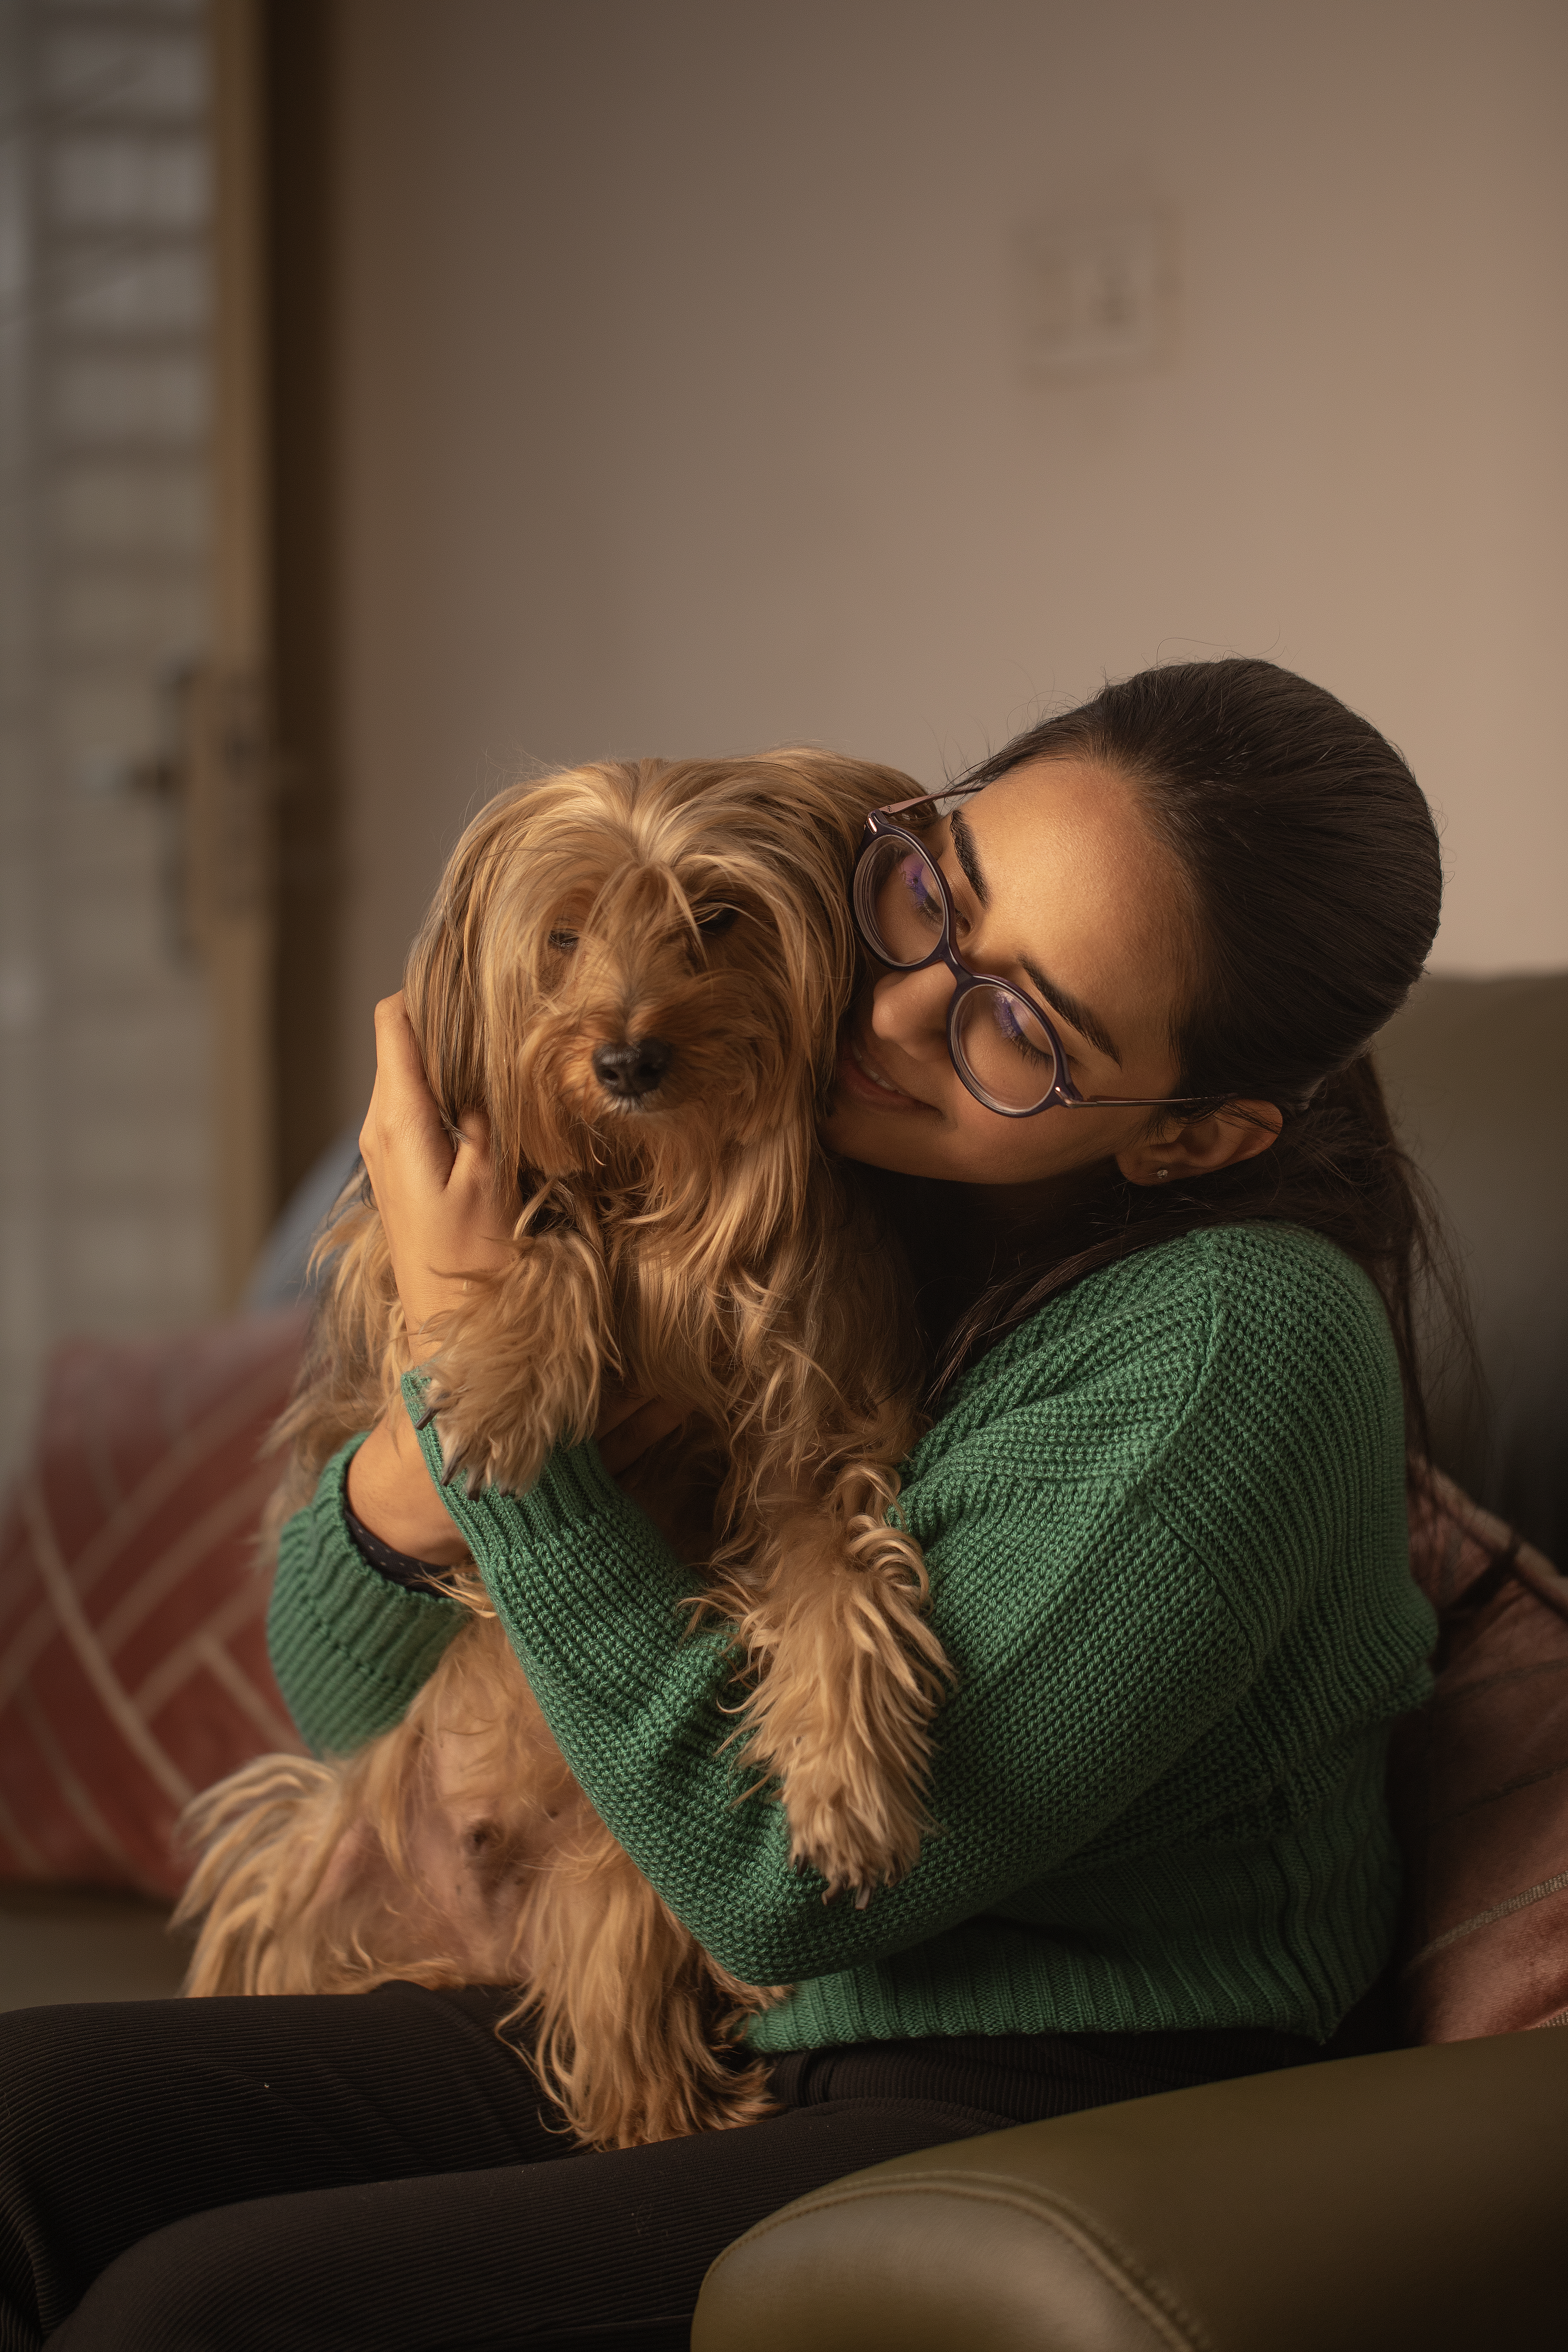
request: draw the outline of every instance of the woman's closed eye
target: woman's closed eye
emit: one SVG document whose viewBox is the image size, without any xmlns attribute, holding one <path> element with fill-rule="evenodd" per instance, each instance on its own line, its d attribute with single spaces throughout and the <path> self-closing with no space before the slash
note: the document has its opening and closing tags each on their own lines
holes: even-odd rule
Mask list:
<svg viewBox="0 0 1568 2352">
<path fill-rule="evenodd" d="M 901 860 L 898 868 L 908 916 L 934 934 L 942 929 L 945 910 L 940 894 L 933 883 L 924 857 L 911 854 Z"/>
<path fill-rule="evenodd" d="M 992 992 L 994 1015 L 997 1027 L 1010 1048 L 1024 1061 L 1036 1066 L 1049 1065 L 1054 1059 L 1047 1042 L 1040 1035 L 1037 1024 L 1020 1001 L 997 990 Z"/>
</svg>

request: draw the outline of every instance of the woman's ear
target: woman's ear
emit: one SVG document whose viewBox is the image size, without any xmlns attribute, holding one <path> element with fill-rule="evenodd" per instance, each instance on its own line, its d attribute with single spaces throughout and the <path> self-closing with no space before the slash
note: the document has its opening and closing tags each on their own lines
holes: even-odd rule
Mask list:
<svg viewBox="0 0 1568 2352">
<path fill-rule="evenodd" d="M 1212 1115 L 1165 1130 L 1163 1138 L 1144 1137 L 1114 1156 L 1119 1169 L 1127 1181 L 1144 1186 L 1154 1186 L 1196 1177 L 1257 1156 L 1271 1147 L 1284 1124 L 1281 1111 L 1272 1103 L 1251 1099 L 1236 1101 Z"/>
</svg>

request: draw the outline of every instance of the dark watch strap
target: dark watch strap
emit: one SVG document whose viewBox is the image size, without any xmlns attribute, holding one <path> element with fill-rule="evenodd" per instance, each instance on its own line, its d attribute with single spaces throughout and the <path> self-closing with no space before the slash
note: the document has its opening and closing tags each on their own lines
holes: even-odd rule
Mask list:
<svg viewBox="0 0 1568 2352">
<path fill-rule="evenodd" d="M 445 1592 L 447 1571 L 436 1563 L 426 1562 L 399 1552 L 384 1542 L 364 1525 L 351 1508 L 345 1494 L 342 1499 L 345 1526 L 361 1557 L 383 1578 L 403 1588 Z"/>
</svg>

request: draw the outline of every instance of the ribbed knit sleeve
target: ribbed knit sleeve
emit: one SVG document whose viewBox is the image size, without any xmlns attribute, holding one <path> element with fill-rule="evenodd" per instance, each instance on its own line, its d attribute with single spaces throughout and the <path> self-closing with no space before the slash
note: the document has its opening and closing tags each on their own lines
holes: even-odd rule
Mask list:
<svg viewBox="0 0 1568 2352">
<path fill-rule="evenodd" d="M 344 1484 L 348 1464 L 363 1436 L 347 1444 L 325 1467 L 311 1505 L 285 1523 L 267 1630 L 273 1670 L 300 1733 L 316 1753 L 347 1754 L 396 1723 L 468 1613 L 449 1599 L 394 1585 L 368 1565 L 353 1542 L 343 1517 Z"/>
<path fill-rule="evenodd" d="M 1323 2032 L 1369 1970 L 1393 1895 L 1385 1848 L 1362 1865 L 1390 1884 L 1370 1897 L 1352 1887 L 1385 1722 L 1423 1696 L 1431 1621 L 1406 1572 L 1400 1384 L 1376 1295 L 1343 1256 L 1316 1238 L 1278 1226 L 1195 1235 L 1088 1278 L 984 1360 L 907 1465 L 904 1507 L 931 1566 L 933 1621 L 959 1677 L 940 1717 L 931 1802 L 940 1829 L 906 1880 L 858 1911 L 790 1871 L 782 1810 L 744 1788 L 730 1755 L 721 1641 L 686 1633 L 685 1578 L 654 1528 L 608 1478 L 592 1444 L 559 1453 L 527 1496 L 446 1494 L 556 1738 L 593 1804 L 671 1906 L 719 1961 L 752 1983 L 832 1979 L 814 2014 L 807 1983 L 787 2027 L 764 2018 L 753 2040 L 855 2038 L 859 2032 L 1021 2030 L 1022 1994 L 980 2016 L 931 1988 L 938 1953 L 984 1929 L 992 1955 L 1023 1937 L 1037 1979 L 1044 1922 L 1087 1990 L 1052 1991 L 1037 2023 L 1276 2022 Z M 1149 1990 L 1098 1967 L 1094 1937 L 1127 1937 L 1117 1905 L 1194 1904 L 1205 1862 L 1170 1882 L 1170 1855 L 1219 1855 L 1209 1909 L 1219 1945 L 1205 1962 L 1202 1917 L 1174 1960 L 1160 1958 L 1152 1916 L 1139 1930 L 1169 1981 Z M 1314 1939 L 1312 1873 L 1369 1926 L 1334 1929 L 1343 1951 L 1285 1953 L 1267 1982 L 1223 1998 L 1202 1977 L 1235 1972 L 1226 1937 Z M 1251 1902 L 1269 1912 L 1265 1927 L 1216 1916 Z"/>
</svg>

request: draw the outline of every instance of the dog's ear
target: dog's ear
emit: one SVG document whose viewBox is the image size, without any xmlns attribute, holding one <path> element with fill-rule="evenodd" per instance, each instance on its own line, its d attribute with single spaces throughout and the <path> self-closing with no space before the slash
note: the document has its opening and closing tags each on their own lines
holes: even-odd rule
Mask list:
<svg viewBox="0 0 1568 2352">
<path fill-rule="evenodd" d="M 472 870 L 456 858 L 448 868 L 408 956 L 404 982 L 406 1010 L 423 1061 L 427 1083 L 445 1118 L 454 1125 L 465 1111 L 484 1106 L 485 1089 L 479 996 L 470 950 Z"/>
<path fill-rule="evenodd" d="M 537 1112 L 549 1089 L 530 1086 L 525 1047 L 538 1003 L 541 958 L 550 933 L 552 869 L 536 856 L 537 813 L 573 779 L 533 781 L 498 795 L 470 824 L 454 850 L 407 960 L 404 980 L 406 1009 L 432 1093 L 449 1128 L 478 1109 L 489 1120 L 499 1202 L 517 1213 L 513 1191 L 525 1168 L 559 1174 L 576 1163 Z"/>
</svg>

